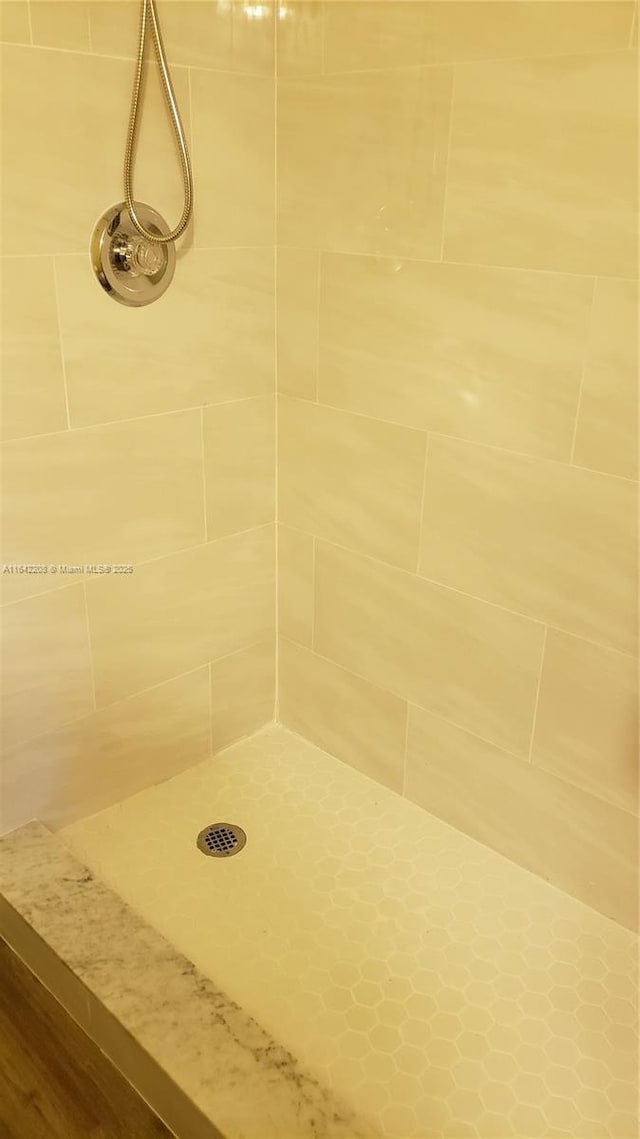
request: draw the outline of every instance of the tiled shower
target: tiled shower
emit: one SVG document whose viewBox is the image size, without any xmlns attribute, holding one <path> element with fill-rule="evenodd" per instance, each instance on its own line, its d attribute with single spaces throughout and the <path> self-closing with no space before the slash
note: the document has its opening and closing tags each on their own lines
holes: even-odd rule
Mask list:
<svg viewBox="0 0 640 1139">
<path fill-rule="evenodd" d="M 637 441 L 637 4 L 628 0 L 292 0 L 159 0 L 158 8 L 193 161 L 196 215 L 178 249 L 175 279 L 161 301 L 139 310 L 112 304 L 95 283 L 87 251 L 92 227 L 105 204 L 118 201 L 139 5 L 128 0 L 2 0 L 3 688 L 2 832 L 38 818 L 55 832 L 152 790 L 276 721 L 368 778 L 362 789 L 380 784 L 624 929 L 636 929 L 638 884 L 637 607 L 638 448 Z M 182 203 L 179 169 L 156 74 L 149 70 L 136 171 L 136 195 L 173 219 Z"/>
</svg>

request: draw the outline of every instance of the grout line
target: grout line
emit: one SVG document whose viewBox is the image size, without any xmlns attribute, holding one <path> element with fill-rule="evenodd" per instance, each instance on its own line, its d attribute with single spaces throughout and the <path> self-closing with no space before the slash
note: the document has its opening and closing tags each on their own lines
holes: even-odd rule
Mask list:
<svg viewBox="0 0 640 1139">
<path fill-rule="evenodd" d="M 192 70 L 189 66 L 187 69 L 187 90 L 189 117 L 188 142 L 189 153 L 192 167 L 193 178 L 195 183 L 195 167 L 194 144 L 193 117 L 192 75 Z M 195 231 L 195 217 L 193 213 L 191 223 L 192 231 L 192 235 Z"/>
<path fill-rule="evenodd" d="M 325 70 L 322 74 L 329 78 L 356 75 L 402 74 L 409 72 L 441 70 L 451 66 L 476 68 L 488 65 L 519 63 L 531 64 L 541 60 L 574 59 L 594 56 L 599 57 L 613 55 L 627 54 L 630 46 L 630 37 L 629 42 L 618 47 L 591 48 L 580 51 L 567 51 L 538 52 L 524 55 L 466 58 L 445 58 L 434 62 L 403 63 L 381 67 L 346 68 Z M 313 82 L 314 72 L 307 75 L 283 77 L 288 83 Z"/>
<path fill-rule="evenodd" d="M 430 439 L 430 435 L 428 431 L 426 437 L 421 496 L 419 518 L 418 544 L 416 570 L 416 575 L 419 575 L 420 567 L 422 558 L 424 531 L 424 508 L 426 492 L 427 469 Z"/>
<path fill-rule="evenodd" d="M 35 51 L 42 52 L 50 52 L 60 55 L 80 56 L 86 58 L 124 62 L 128 64 L 135 63 L 136 56 L 132 53 L 127 55 L 108 53 L 90 49 L 67 48 L 55 45 L 33 43 L 33 37 L 30 11 L 28 10 L 31 40 L 29 44 L 14 43 L 10 41 L 2 41 L 4 46 L 14 48 L 29 46 Z M 171 63 L 171 72 L 183 72 L 189 69 L 203 72 L 207 74 L 218 74 L 254 80 L 273 81 L 273 75 L 266 71 L 239 70 L 227 68 L 213 67 L 207 67 L 200 64 L 188 63 Z"/>
<path fill-rule="evenodd" d="M 280 712 L 280 657 L 279 650 L 280 628 L 280 608 L 279 593 L 280 571 L 279 494 L 279 420 L 278 365 L 279 332 L 278 323 L 278 124 L 278 9 L 277 0 L 274 9 L 273 34 L 274 68 L 273 84 L 274 92 L 274 207 L 273 230 L 274 271 L 273 280 L 274 341 L 273 348 L 274 378 L 274 509 L 275 531 L 274 567 L 275 589 L 274 687 L 274 699 L 273 718 L 277 723 Z"/>
<path fill-rule="evenodd" d="M 220 542 L 227 542 L 244 535 L 267 529 L 275 524 L 272 521 L 256 526 L 250 527 L 244 530 L 222 535 L 204 542 L 199 542 L 188 546 L 165 552 L 143 560 L 124 564 L 131 565 L 135 569 L 150 565 L 162 560 L 186 554 L 192 551 L 214 546 Z M 83 576 L 78 574 L 72 576 L 72 580 L 62 585 L 58 585 L 52 589 L 27 594 L 22 597 L 4 602 L 0 605 L 0 609 L 12 605 L 16 605 L 36 597 L 47 595 L 83 582 L 90 584 L 95 580 L 94 575 Z M 99 575 L 101 580 L 105 580 L 104 575 Z M 56 580 L 60 580 L 59 576 Z"/>
<path fill-rule="evenodd" d="M 548 626 L 545 625 L 543 636 L 540 666 L 536 690 L 534 706 L 530 740 L 528 756 L 529 763 L 532 762 L 534 742 L 539 703 L 544 666 L 547 642 Z"/>
<path fill-rule="evenodd" d="M 315 627 L 316 605 L 316 563 L 317 539 L 315 534 L 312 539 L 312 589 L 311 622 L 311 649 L 315 651 Z"/>
<path fill-rule="evenodd" d="M 30 0 L 27 0 L 27 11 L 29 30 L 29 43 L 31 47 L 35 46 L 33 42 L 33 31 L 32 22 L 31 5 Z"/>
<path fill-rule="evenodd" d="M 287 522 L 287 527 L 319 542 L 359 559 L 371 562 L 387 570 L 410 577 L 419 581 L 470 599 L 476 602 L 512 615 L 520 619 L 582 641 L 608 651 L 616 652 L 629 659 L 637 661 L 637 655 L 615 645 L 597 641 L 573 630 L 554 625 L 543 618 L 534 617 L 527 613 L 512 609 L 502 604 L 477 595 L 471 594 L 444 582 L 432 579 L 392 563 L 386 562 L 375 556 L 312 533 L 295 524 Z"/>
<path fill-rule="evenodd" d="M 628 44 L 629 49 L 633 49 L 634 45 L 633 42 L 634 34 L 638 18 L 638 5 L 637 0 L 633 7 L 632 12 L 631 24 L 630 28 Z"/>
<path fill-rule="evenodd" d="M 569 461 L 569 465 L 575 465 L 574 461 L 577 439 L 584 384 L 585 374 L 589 356 L 589 351 L 592 337 L 592 333 L 597 287 L 597 278 L 594 278 L 591 300 L 587 319 L 585 339 L 579 385 L 573 433 Z"/>
<path fill-rule="evenodd" d="M 67 431 L 72 429 L 71 425 L 66 364 L 61 323 L 60 300 L 60 295 L 55 257 L 51 258 L 53 276 L 59 346 L 60 352 L 66 411 L 67 423 Z M 66 432 L 54 432 L 49 434 L 63 434 Z"/>
<path fill-rule="evenodd" d="M 522 265 L 503 265 L 484 262 L 447 259 L 443 260 L 407 255 L 403 253 L 401 259 L 403 263 L 438 266 L 451 265 L 466 268 L 486 269 L 493 272 L 514 273 L 533 273 L 584 280 L 595 280 L 594 273 L 577 273 L 564 270 L 549 269 Z M 188 248 L 190 253 L 210 253 L 234 251 L 264 251 L 273 249 L 273 242 L 259 244 L 202 245 L 196 244 Z M 396 262 L 401 255 L 395 253 L 374 252 L 367 250 L 331 249 L 323 250 L 324 256 L 367 259 L 372 261 L 387 260 Z M 0 260 L 53 257 L 57 259 L 66 258 L 86 258 L 86 250 L 63 251 L 32 253 L 24 252 L 0 254 Z M 637 278 L 618 274 L 598 274 L 604 281 L 622 281 L 637 285 Z M 293 251 L 316 252 L 314 245 L 300 245 L 280 242 L 280 248 Z"/>
<path fill-rule="evenodd" d="M 512 751 L 503 745 L 483 736 L 447 717 L 443 716 L 440 712 L 411 700 L 392 689 L 384 688 L 364 675 L 332 658 L 312 650 L 318 658 L 360 680 L 372 688 L 393 696 L 407 705 L 407 741 L 409 717 L 411 707 L 427 714 L 480 742 L 489 746 L 525 768 L 530 765 L 527 757 Z M 632 811 L 609 799 L 596 794 L 593 789 L 552 772 L 546 772 L 565 785 L 576 789 L 601 803 L 610 804 L 631 817 L 635 817 Z M 288 637 L 283 638 L 296 646 L 309 651 L 308 647 Z M 304 739 L 311 742 L 307 737 L 297 732 Z M 406 797 L 403 784 L 403 793 Z M 540 767 L 541 771 L 547 770 Z"/>
<path fill-rule="evenodd" d="M 208 675 L 209 698 L 208 702 L 209 710 L 209 755 L 211 758 L 214 754 L 213 723 L 213 682 L 212 663 L 210 660 L 207 665 Z"/>
<path fill-rule="evenodd" d="M 356 410 L 323 402 L 321 406 L 338 413 L 348 415 L 420 434 L 464 444 L 470 447 L 479 447 L 509 455 L 531 462 L 552 464 L 556 467 L 568 468 L 571 464 L 565 459 L 555 459 L 533 453 L 514 450 L 494 443 L 489 443 L 423 427 L 410 426 L 406 422 L 390 419 L 384 419 Z M 600 477 L 613 479 L 637 486 L 639 480 L 609 472 L 573 464 L 574 468 Z M 309 405 L 315 402 L 296 395 L 283 393 L 284 398 Z"/>
<path fill-rule="evenodd" d="M 444 262 L 444 251 L 446 227 L 447 204 L 448 190 L 448 183 L 453 131 L 454 109 L 455 83 L 456 70 L 454 64 L 451 68 L 452 73 L 451 78 L 451 88 L 449 110 L 448 136 L 442 195 L 441 227 L 440 262 Z"/>
<path fill-rule="evenodd" d="M 206 665 L 201 664 L 182 673 L 168 677 L 148 687 L 129 694 L 109 703 L 96 706 L 95 710 L 46 730 L 35 735 L 24 739 L 11 747 L 9 751 L 16 751 L 25 746 L 36 742 L 74 725 L 92 719 L 95 715 L 117 707 L 175 681 L 202 670 Z"/>
<path fill-rule="evenodd" d="M 315 402 L 320 403 L 320 368 L 321 346 L 321 292 L 322 270 L 322 250 L 317 250 L 316 283 L 317 292 L 316 305 L 316 331 L 315 376 Z"/>
<path fill-rule="evenodd" d="M 206 450 L 205 445 L 204 411 L 205 411 L 204 405 L 201 409 L 200 423 L 201 427 L 201 450 L 202 472 L 203 505 L 204 541 L 205 545 L 208 541 L 208 519 L 207 496 Z"/>
<path fill-rule="evenodd" d="M 328 73 L 325 70 L 325 32 L 326 10 L 325 5 L 323 2 L 320 6 L 320 75 L 323 76 Z"/>
<path fill-rule="evenodd" d="M 412 264 L 440 266 L 444 264 L 472 268 L 477 268 L 508 273 L 531 273 L 551 275 L 557 277 L 577 278 L 583 280 L 594 280 L 594 273 L 579 273 L 566 270 L 549 269 L 524 265 L 512 265 L 491 263 L 479 261 L 466 261 L 446 258 L 443 262 L 439 259 L 396 253 L 388 253 L 358 249 L 327 249 L 323 251 L 326 256 L 364 258 L 374 261 L 385 260 L 397 261 L 400 256 L 402 261 Z M 637 278 L 618 274 L 598 274 L 606 280 L 627 281 L 637 284 Z M 314 249 L 311 244 L 292 244 L 284 242 L 280 246 L 286 249 L 308 251 Z M 18 256 L 13 254 L 5 256 Z"/>
<path fill-rule="evenodd" d="M 308 646 L 284 636 L 283 639 L 307 651 L 312 651 L 320 659 L 356 678 L 371 688 L 391 696 L 407 705 L 407 713 L 411 707 L 435 716 L 444 722 L 497 749 L 523 765 L 528 763 L 527 758 L 486 737 L 482 736 L 470 729 L 444 716 L 438 711 L 426 705 L 419 704 L 414 700 L 410 700 L 396 689 L 383 687 L 379 682 L 373 680 L 357 670 L 319 652 L 315 649 L 310 650 Z M 408 739 L 408 715 L 407 717 L 406 734 Z"/>
<path fill-rule="evenodd" d="M 121 419 L 100 421 L 83 425 L 79 425 L 56 431 L 44 432 L 35 435 L 17 436 L 2 441 L 5 443 L 17 443 L 52 437 L 59 435 L 67 435 L 68 431 L 75 432 L 88 431 L 135 422 L 139 422 L 166 416 L 185 414 L 195 412 L 200 412 L 206 407 L 218 407 L 247 402 L 263 398 L 267 398 L 271 395 L 270 391 L 259 395 L 255 395 L 229 400 L 224 400 L 204 405 L 200 404 L 170 409 L 163 411 L 145 413 L 141 415 Z"/>
<path fill-rule="evenodd" d="M 84 603 L 84 608 L 87 632 L 87 638 L 89 650 L 90 674 L 92 691 L 93 705 L 93 710 L 97 711 L 98 707 L 96 694 L 95 673 L 94 658 L 91 640 L 90 623 L 87 593 L 84 580 L 81 583 Z"/>
<path fill-rule="evenodd" d="M 87 5 L 86 15 L 89 52 L 92 54 L 98 54 L 93 52 L 93 39 L 92 34 L 91 11 L 91 0 Z"/>
<path fill-rule="evenodd" d="M 321 23 L 322 76 L 335 77 L 408 72 L 441 70 L 449 66 L 472 67 L 519 62 L 529 63 L 541 60 L 568 59 L 623 55 L 629 53 L 633 32 L 633 24 L 626 44 L 619 47 L 608 47 L 578 51 L 558 51 L 524 55 L 485 57 L 474 59 L 445 59 L 437 61 L 381 67 L 377 67 L 325 70 L 324 24 Z M 7 44 L 12 47 L 31 46 L 34 50 L 55 52 L 59 54 L 88 56 L 94 59 L 118 60 L 130 63 L 135 61 L 135 54 L 119 54 L 102 52 L 94 49 L 86 50 L 34 43 L 31 25 L 31 15 L 28 5 L 31 45 Z M 181 70 L 190 67 L 195 70 L 253 79 L 273 80 L 273 75 L 266 71 L 247 70 L 205 66 L 199 63 L 180 63 L 171 65 L 172 69 Z M 291 84 L 313 80 L 315 73 L 300 76 L 282 76 L 281 81 Z"/>
<path fill-rule="evenodd" d="M 210 245 L 195 244 L 187 247 L 183 245 L 183 249 L 188 248 L 189 253 L 209 253 L 239 251 L 253 251 L 260 252 L 271 251 L 273 247 L 273 242 L 260 244 L 236 244 L 226 245 L 222 244 Z M 43 259 L 47 257 L 55 257 L 56 259 L 69 258 L 85 259 L 87 255 L 87 250 L 71 250 L 33 253 L 26 252 L 10 253 L 3 252 L 0 256 L 0 262 L 13 259 Z M 631 278 L 619 278 L 625 280 L 636 280 Z M 190 143 L 189 150 L 192 157 L 193 157 Z M 120 0 L 113 0 L 114 3 Z"/>
<path fill-rule="evenodd" d="M 408 748 L 409 726 L 410 705 L 408 700 L 405 700 L 406 706 L 406 717 L 404 743 L 403 764 L 402 781 L 400 794 L 406 798 L 407 769 L 408 759 Z"/>
</svg>

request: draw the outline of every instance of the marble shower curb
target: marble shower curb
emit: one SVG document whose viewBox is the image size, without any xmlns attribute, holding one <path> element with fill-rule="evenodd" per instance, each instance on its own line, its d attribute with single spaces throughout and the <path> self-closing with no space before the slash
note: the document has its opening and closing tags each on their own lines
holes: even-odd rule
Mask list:
<svg viewBox="0 0 640 1139">
<path fill-rule="evenodd" d="M 241 1008 L 77 860 L 57 837 L 36 821 L 0 838 L 0 934 L 113 1062 L 179 1139 L 375 1139 L 377 1133 L 325 1088 Z"/>
</svg>

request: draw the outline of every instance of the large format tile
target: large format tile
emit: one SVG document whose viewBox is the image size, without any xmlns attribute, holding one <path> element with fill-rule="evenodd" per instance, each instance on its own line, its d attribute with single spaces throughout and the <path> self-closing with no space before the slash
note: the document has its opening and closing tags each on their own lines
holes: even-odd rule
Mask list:
<svg viewBox="0 0 640 1139">
<path fill-rule="evenodd" d="M 319 252 L 314 250 L 292 249 L 281 247 L 277 252 L 277 382 L 279 393 L 315 400 L 318 374 Z"/>
<path fill-rule="evenodd" d="M 88 51 L 90 46 L 89 11 L 91 4 L 81 0 L 30 0 L 30 14 L 33 45 L 78 51 Z"/>
<path fill-rule="evenodd" d="M 585 366 L 575 444 L 574 461 L 581 465 L 631 478 L 638 478 L 638 284 L 632 281 L 599 279 L 596 284 L 589 348 Z"/>
<path fill-rule="evenodd" d="M 191 94 L 193 137 L 192 155 L 197 198 L 195 205 L 195 241 L 198 246 L 272 245 L 274 240 L 274 214 L 275 170 L 274 141 L 275 127 L 274 78 L 197 70 L 191 72 Z"/>
<path fill-rule="evenodd" d="M 277 72 L 278 76 L 295 77 L 305 75 L 318 75 L 322 72 L 323 58 L 323 24 L 326 6 L 323 0 L 297 0 L 292 4 L 280 5 L 276 22 L 277 40 Z"/>
<path fill-rule="evenodd" d="M 632 812 L 638 810 L 638 664 L 635 658 L 550 629 L 547 636 L 532 756 L 533 762 L 551 772 L 620 807 Z"/>
<path fill-rule="evenodd" d="M 397 0 L 369 3 L 347 0 L 340 3 L 326 3 L 324 7 L 324 62 L 326 71 L 403 66 L 424 63 L 442 63 L 485 58 L 491 59 L 627 48 L 632 6 L 631 2 L 509 3 L 493 0 L 452 3 L 448 0 L 420 3 Z"/>
<path fill-rule="evenodd" d="M 274 66 L 273 4 L 268 0 L 259 5 L 259 18 L 254 18 L 252 10 L 239 0 L 220 3 L 215 0 L 163 0 L 162 6 L 158 5 L 159 19 L 168 56 L 171 63 L 226 71 L 272 75 Z M 140 7 L 138 3 L 122 0 L 115 6 L 112 0 L 91 0 L 89 5 L 91 26 L 92 50 L 100 54 L 134 57 L 137 49 Z"/>
<path fill-rule="evenodd" d="M 637 868 L 637 822 L 633 814 L 623 811 L 531 764 L 521 762 L 497 748 L 420 709 L 411 707 L 409 713 L 406 794 L 432 813 L 567 891 L 620 923 L 635 929 L 637 918 L 638 873 Z"/>
<path fill-rule="evenodd" d="M 72 426 L 78 426 L 265 394 L 274 388 L 274 315 L 273 253 L 264 249 L 203 251 L 191 249 L 179 260 L 171 287 L 161 299 L 144 308 L 131 308 L 113 303 L 97 285 L 87 256 L 58 258 L 57 269 L 62 335 Z"/>
<path fill-rule="evenodd" d="M 279 710 L 282 723 L 384 785 L 400 792 L 403 784 L 407 707 L 404 700 L 381 689 L 301 646 L 281 638 L 279 652 Z"/>
<path fill-rule="evenodd" d="M 0 42 L 24 44 L 28 45 L 31 41 L 28 0 L 0 0 Z"/>
<path fill-rule="evenodd" d="M 630 482 L 562 464 L 543 461 L 434 436 L 429 443 L 420 571 L 425 577 L 527 614 L 542 621 L 609 646 L 633 652 L 636 645 L 637 486 Z"/>
<path fill-rule="evenodd" d="M 323 7 L 324 29 L 324 67 L 327 72 L 340 71 L 378 69 L 415 66 L 426 62 L 426 24 L 434 4 L 401 0 L 379 0 L 375 3 L 363 3 L 344 0 L 340 3 L 325 3 Z"/>
<path fill-rule="evenodd" d="M 543 626 L 456 592 L 433 585 L 414 576 L 318 542 L 316 553 L 315 626 L 314 646 L 317 652 L 377 685 L 523 755 L 528 755 L 543 642 Z"/>
<path fill-rule="evenodd" d="M 96 219 L 111 205 L 122 200 L 123 130 L 128 118 L 132 76 L 130 62 L 85 54 L 7 46 L 2 49 L 3 150 L 4 168 L 2 199 L 3 248 L 6 254 L 79 253 L 85 257 Z M 135 170 L 134 189 L 136 200 L 149 201 L 174 225 L 182 207 L 183 186 L 174 144 L 158 77 L 152 72 L 146 85 L 142 123 Z M 187 70 L 173 67 L 171 72 L 180 107 L 188 106 L 189 88 Z"/>
<path fill-rule="evenodd" d="M 278 241 L 282 244 L 348 251 L 393 253 L 429 257 L 440 257 L 441 225 L 452 75 L 450 69 L 404 69 L 394 71 L 325 77 L 310 81 L 281 80 L 278 93 Z"/>
<path fill-rule="evenodd" d="M 629 277 L 636 273 L 636 65 L 632 52 L 576 55 L 547 59 L 460 65 L 456 71 L 455 96 L 448 175 L 444 252 L 446 259 Z"/>
<path fill-rule="evenodd" d="M 5 562 L 70 566 L 128 564 L 168 553 L 203 541 L 204 531 L 200 412 L 192 411 L 49 435 L 5 443 L 3 465 L 3 537 Z M 57 573 L 3 575 L 2 586 L 7 600 L 59 586 L 61 578 Z"/>
<path fill-rule="evenodd" d="M 321 329 L 319 397 L 324 402 L 377 417 L 554 458 L 570 459 L 593 281 L 575 277 L 470 266 L 408 262 L 399 265 L 388 260 L 327 254 L 322 257 L 320 325 Z"/>
<path fill-rule="evenodd" d="M 53 263 L 49 258 L 11 258 L 2 263 L 2 436 L 8 438 L 31 435 L 64 429 L 67 425 L 64 377 L 59 336 Z"/>
<path fill-rule="evenodd" d="M 280 397 L 279 418 L 279 516 L 283 522 L 405 568 L 415 569 L 418 545 L 426 440 L 422 433 L 304 401 Z"/>
<path fill-rule="evenodd" d="M 110 706 L 6 752 L 2 767 L 2 829 L 9 830 L 35 817 L 49 826 L 58 827 L 90 814 L 144 788 L 162 781 L 207 757 L 210 745 L 210 733 L 208 668 L 203 668 Z"/>
<path fill-rule="evenodd" d="M 262 398 L 237 401 L 203 409 L 205 478 L 208 540 L 262 525 L 275 520 L 275 408 L 273 395 Z"/>
<path fill-rule="evenodd" d="M 275 641 L 271 638 L 229 655 L 211 663 L 212 743 L 214 752 L 251 733 L 273 721 L 275 693 Z"/>
<path fill-rule="evenodd" d="M 290 640 L 311 647 L 313 638 L 314 536 L 279 523 L 278 528 L 278 607 L 279 633 Z"/>
<path fill-rule="evenodd" d="M 83 586 L 79 584 L 4 606 L 0 615 L 3 648 L 2 679 L 2 743 L 8 748 L 84 715 L 94 709 L 90 651 Z"/>
<path fill-rule="evenodd" d="M 274 546 L 273 527 L 269 526 L 220 540 L 138 566 L 132 576 L 90 582 L 87 586 L 87 600 L 98 706 L 107 704 L 274 635 Z"/>
</svg>

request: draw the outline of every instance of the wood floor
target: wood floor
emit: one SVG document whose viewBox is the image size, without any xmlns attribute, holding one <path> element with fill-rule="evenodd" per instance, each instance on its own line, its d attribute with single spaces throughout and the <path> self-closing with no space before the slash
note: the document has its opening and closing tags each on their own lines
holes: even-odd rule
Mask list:
<svg viewBox="0 0 640 1139">
<path fill-rule="evenodd" d="M 99 1049 L 14 954 L 4 941 L 0 940 L 0 1139 L 174 1139 L 173 1133 L 168 1130 Z"/>
</svg>

